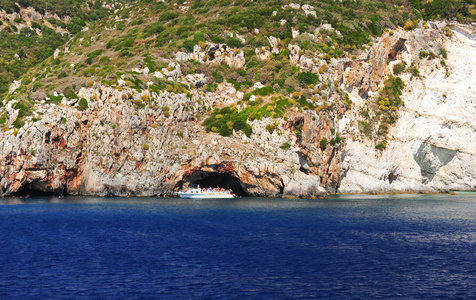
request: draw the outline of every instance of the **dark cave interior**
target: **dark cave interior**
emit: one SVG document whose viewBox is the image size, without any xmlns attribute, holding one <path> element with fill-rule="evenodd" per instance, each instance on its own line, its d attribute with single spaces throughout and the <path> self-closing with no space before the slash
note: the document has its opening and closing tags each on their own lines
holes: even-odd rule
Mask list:
<svg viewBox="0 0 476 300">
<path fill-rule="evenodd" d="M 41 187 L 42 184 L 37 182 L 33 182 L 31 183 L 25 184 L 20 187 L 16 192 L 11 193 L 10 197 L 11 196 L 16 197 L 35 197 L 56 196 L 65 196 L 65 191 L 61 190 L 51 191 L 44 191 L 44 188 Z"/>
<path fill-rule="evenodd" d="M 234 194 L 238 196 L 249 196 L 243 188 L 239 179 L 227 173 L 222 173 L 203 171 L 196 171 L 184 180 L 192 184 L 199 184 L 201 188 L 220 187 L 226 189 L 232 189 Z"/>
</svg>

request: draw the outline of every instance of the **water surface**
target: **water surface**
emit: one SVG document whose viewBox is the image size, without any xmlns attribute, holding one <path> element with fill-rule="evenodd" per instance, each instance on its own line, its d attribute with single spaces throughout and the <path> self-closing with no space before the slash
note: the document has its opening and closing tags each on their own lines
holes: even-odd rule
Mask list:
<svg viewBox="0 0 476 300">
<path fill-rule="evenodd" d="M 84 298 L 159 299 L 275 299 L 299 298 L 366 299 L 377 297 L 410 299 L 471 298 L 476 297 L 476 194 L 459 194 L 454 195 L 349 196 L 320 200 L 301 200 L 258 198 L 218 200 L 188 200 L 176 198 L 66 198 L 0 199 L 0 299 Z"/>
</svg>

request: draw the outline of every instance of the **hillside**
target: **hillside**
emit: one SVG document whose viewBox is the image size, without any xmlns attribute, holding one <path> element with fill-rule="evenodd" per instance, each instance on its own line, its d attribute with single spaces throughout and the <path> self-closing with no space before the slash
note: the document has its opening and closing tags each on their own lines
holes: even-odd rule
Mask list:
<svg viewBox="0 0 476 300">
<path fill-rule="evenodd" d="M 469 24 L 475 17 L 475 1 L 304 1 L 298 4 L 285 1 L 212 1 L 184 2 L 127 1 L 54 4 L 47 10 L 34 0 L 4 10 L 0 25 L 3 46 L 0 58 L 4 99 L 0 108 L 1 141 L 0 146 L 1 194 L 59 193 L 106 195 L 142 195 L 169 194 L 189 183 L 229 186 L 241 195 L 296 196 L 311 197 L 334 191 L 356 192 L 472 190 L 471 180 L 475 175 L 466 162 L 474 161 L 475 151 L 465 144 L 456 147 L 456 141 L 431 138 L 435 123 L 416 134 L 405 125 L 414 117 L 440 120 L 451 114 L 446 109 L 437 116 L 428 112 L 423 118 L 418 102 L 444 98 L 447 104 L 466 101 L 455 114 L 458 126 L 440 136 L 463 131 L 467 140 L 472 142 L 474 95 L 471 91 L 473 63 L 466 63 L 467 73 L 458 73 L 463 63 L 457 53 L 466 51 L 470 58 L 475 29 Z M 460 87 L 452 92 L 439 89 L 440 82 L 459 83 Z M 406 151 L 409 156 L 406 163 L 397 157 Z M 456 174 L 447 176 L 444 166 Z"/>
</svg>

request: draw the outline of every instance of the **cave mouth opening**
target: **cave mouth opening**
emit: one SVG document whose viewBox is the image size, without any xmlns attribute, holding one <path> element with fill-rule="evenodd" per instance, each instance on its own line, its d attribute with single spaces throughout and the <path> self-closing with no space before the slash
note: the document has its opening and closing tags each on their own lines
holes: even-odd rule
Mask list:
<svg viewBox="0 0 476 300">
<path fill-rule="evenodd" d="M 191 184 L 198 184 L 202 188 L 210 188 L 218 187 L 226 189 L 231 189 L 236 196 L 248 196 L 247 192 L 244 189 L 240 180 L 237 178 L 227 173 L 222 173 L 203 171 L 196 171 L 184 180 Z"/>
<path fill-rule="evenodd" d="M 17 191 L 10 194 L 10 196 L 17 197 L 40 197 L 61 196 L 66 196 L 66 194 L 64 190 L 57 190 L 49 191 L 44 188 L 42 183 L 34 182 L 30 183 L 28 183 L 21 186 Z"/>
</svg>

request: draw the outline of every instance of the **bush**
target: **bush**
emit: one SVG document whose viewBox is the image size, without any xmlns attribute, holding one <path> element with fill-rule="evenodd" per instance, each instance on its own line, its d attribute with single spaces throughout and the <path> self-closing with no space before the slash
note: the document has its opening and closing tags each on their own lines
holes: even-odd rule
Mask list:
<svg viewBox="0 0 476 300">
<path fill-rule="evenodd" d="M 96 50 L 89 53 L 87 55 L 88 58 L 93 59 L 99 56 L 103 53 L 103 50 L 99 49 L 100 50 Z"/>
<path fill-rule="evenodd" d="M 465 10 L 463 4 L 456 0 L 435 0 L 431 1 L 427 1 L 424 5 L 423 12 L 425 19 L 431 19 L 439 17 L 440 18 L 447 19 L 454 18 L 459 13 L 467 13 L 467 10 Z"/>
<path fill-rule="evenodd" d="M 160 16 L 158 20 L 161 21 L 166 21 L 171 20 L 176 18 L 181 14 L 178 12 L 167 11 L 160 15 Z"/>
<path fill-rule="evenodd" d="M 170 110 L 169 112 L 170 108 L 168 106 L 164 106 L 163 108 L 162 106 L 162 110 L 164 114 L 164 116 L 168 118 L 170 115 Z"/>
<path fill-rule="evenodd" d="M 441 56 L 445 59 L 447 59 L 447 52 L 444 48 L 440 48 L 439 51 Z"/>
<path fill-rule="evenodd" d="M 275 123 L 270 124 L 266 125 L 266 130 L 271 134 L 273 133 L 277 126 L 277 124 Z"/>
<path fill-rule="evenodd" d="M 222 83 L 224 79 L 222 75 L 217 71 L 215 71 L 211 74 L 212 76 L 215 80 L 218 83 Z"/>
<path fill-rule="evenodd" d="M 321 139 L 320 144 L 320 148 L 321 150 L 325 150 L 327 146 L 328 142 L 327 137 L 326 139 L 325 137 Z"/>
<path fill-rule="evenodd" d="M 140 99 L 135 99 L 134 101 L 133 99 L 133 104 L 138 108 L 143 108 L 145 107 L 145 103 Z"/>
<path fill-rule="evenodd" d="M 419 71 L 415 66 L 411 66 L 406 70 L 409 72 L 414 76 L 419 76 Z"/>
<path fill-rule="evenodd" d="M 319 82 L 319 77 L 317 74 L 310 72 L 300 72 L 299 74 L 298 72 L 297 78 L 300 82 L 300 83 L 304 85 L 308 85 L 315 84 Z"/>
<path fill-rule="evenodd" d="M 243 47 L 243 45 L 241 41 L 237 38 L 229 37 L 226 42 L 227 45 L 234 48 L 238 48 Z"/>
<path fill-rule="evenodd" d="M 67 73 L 65 72 L 60 72 L 62 73 L 58 74 L 58 79 L 66 78 L 67 77 Z"/>
<path fill-rule="evenodd" d="M 76 93 L 69 87 L 66 87 L 63 92 L 63 94 L 66 98 L 73 99 L 77 99 L 78 97 Z"/>
<path fill-rule="evenodd" d="M 403 29 L 408 31 L 409 30 L 413 29 L 414 28 L 414 24 L 411 20 L 407 20 L 404 25 Z"/>
<path fill-rule="evenodd" d="M 142 148 L 144 149 L 142 150 L 149 150 L 150 146 L 148 144 L 144 144 Z"/>
<path fill-rule="evenodd" d="M 405 64 L 403 63 L 398 63 L 393 66 L 393 71 L 394 75 L 398 75 L 404 72 L 405 70 Z"/>
<path fill-rule="evenodd" d="M 385 149 L 386 147 L 385 143 L 383 142 L 379 143 L 375 146 L 376 149 L 381 151 Z"/>
<path fill-rule="evenodd" d="M 160 22 L 155 22 L 157 23 L 150 24 L 145 27 L 143 32 L 146 37 L 148 36 L 155 35 L 159 34 L 166 30 L 166 27 Z M 111 41 L 110 40 L 106 46 L 108 48 L 109 48 L 113 45 L 114 41 L 112 39 Z"/>
<path fill-rule="evenodd" d="M 195 43 L 191 40 L 187 40 L 183 42 L 182 47 L 183 48 L 188 52 L 193 52 L 193 50 Z"/>
<path fill-rule="evenodd" d="M 291 146 L 288 142 L 284 142 L 280 147 L 281 149 L 286 150 L 290 148 Z"/>
<path fill-rule="evenodd" d="M 419 58 L 421 59 L 429 57 L 430 54 L 427 52 L 422 50 L 422 51 L 419 52 Z"/>
<path fill-rule="evenodd" d="M 150 96 L 145 94 L 146 95 L 142 95 L 141 98 L 143 102 L 147 102 L 150 101 Z"/>
<path fill-rule="evenodd" d="M 244 95 L 243 100 L 247 102 L 252 95 L 259 96 L 266 96 L 271 94 L 274 93 L 274 89 L 273 88 L 269 86 L 265 86 L 265 87 L 257 89 L 251 92 Z"/>
<path fill-rule="evenodd" d="M 78 109 L 79 111 L 83 111 L 87 109 L 88 109 L 88 103 L 86 99 L 85 98 L 81 98 L 79 101 L 78 105 Z"/>
<path fill-rule="evenodd" d="M 246 123 L 248 118 L 247 111 L 243 110 L 240 112 L 235 108 L 226 107 L 221 109 L 216 109 L 212 112 L 211 116 L 204 121 L 203 124 L 207 131 L 217 132 L 223 136 L 230 136 L 233 132 L 233 130 L 238 131 L 242 131 L 249 137 L 252 132 L 251 126 Z"/>
</svg>

